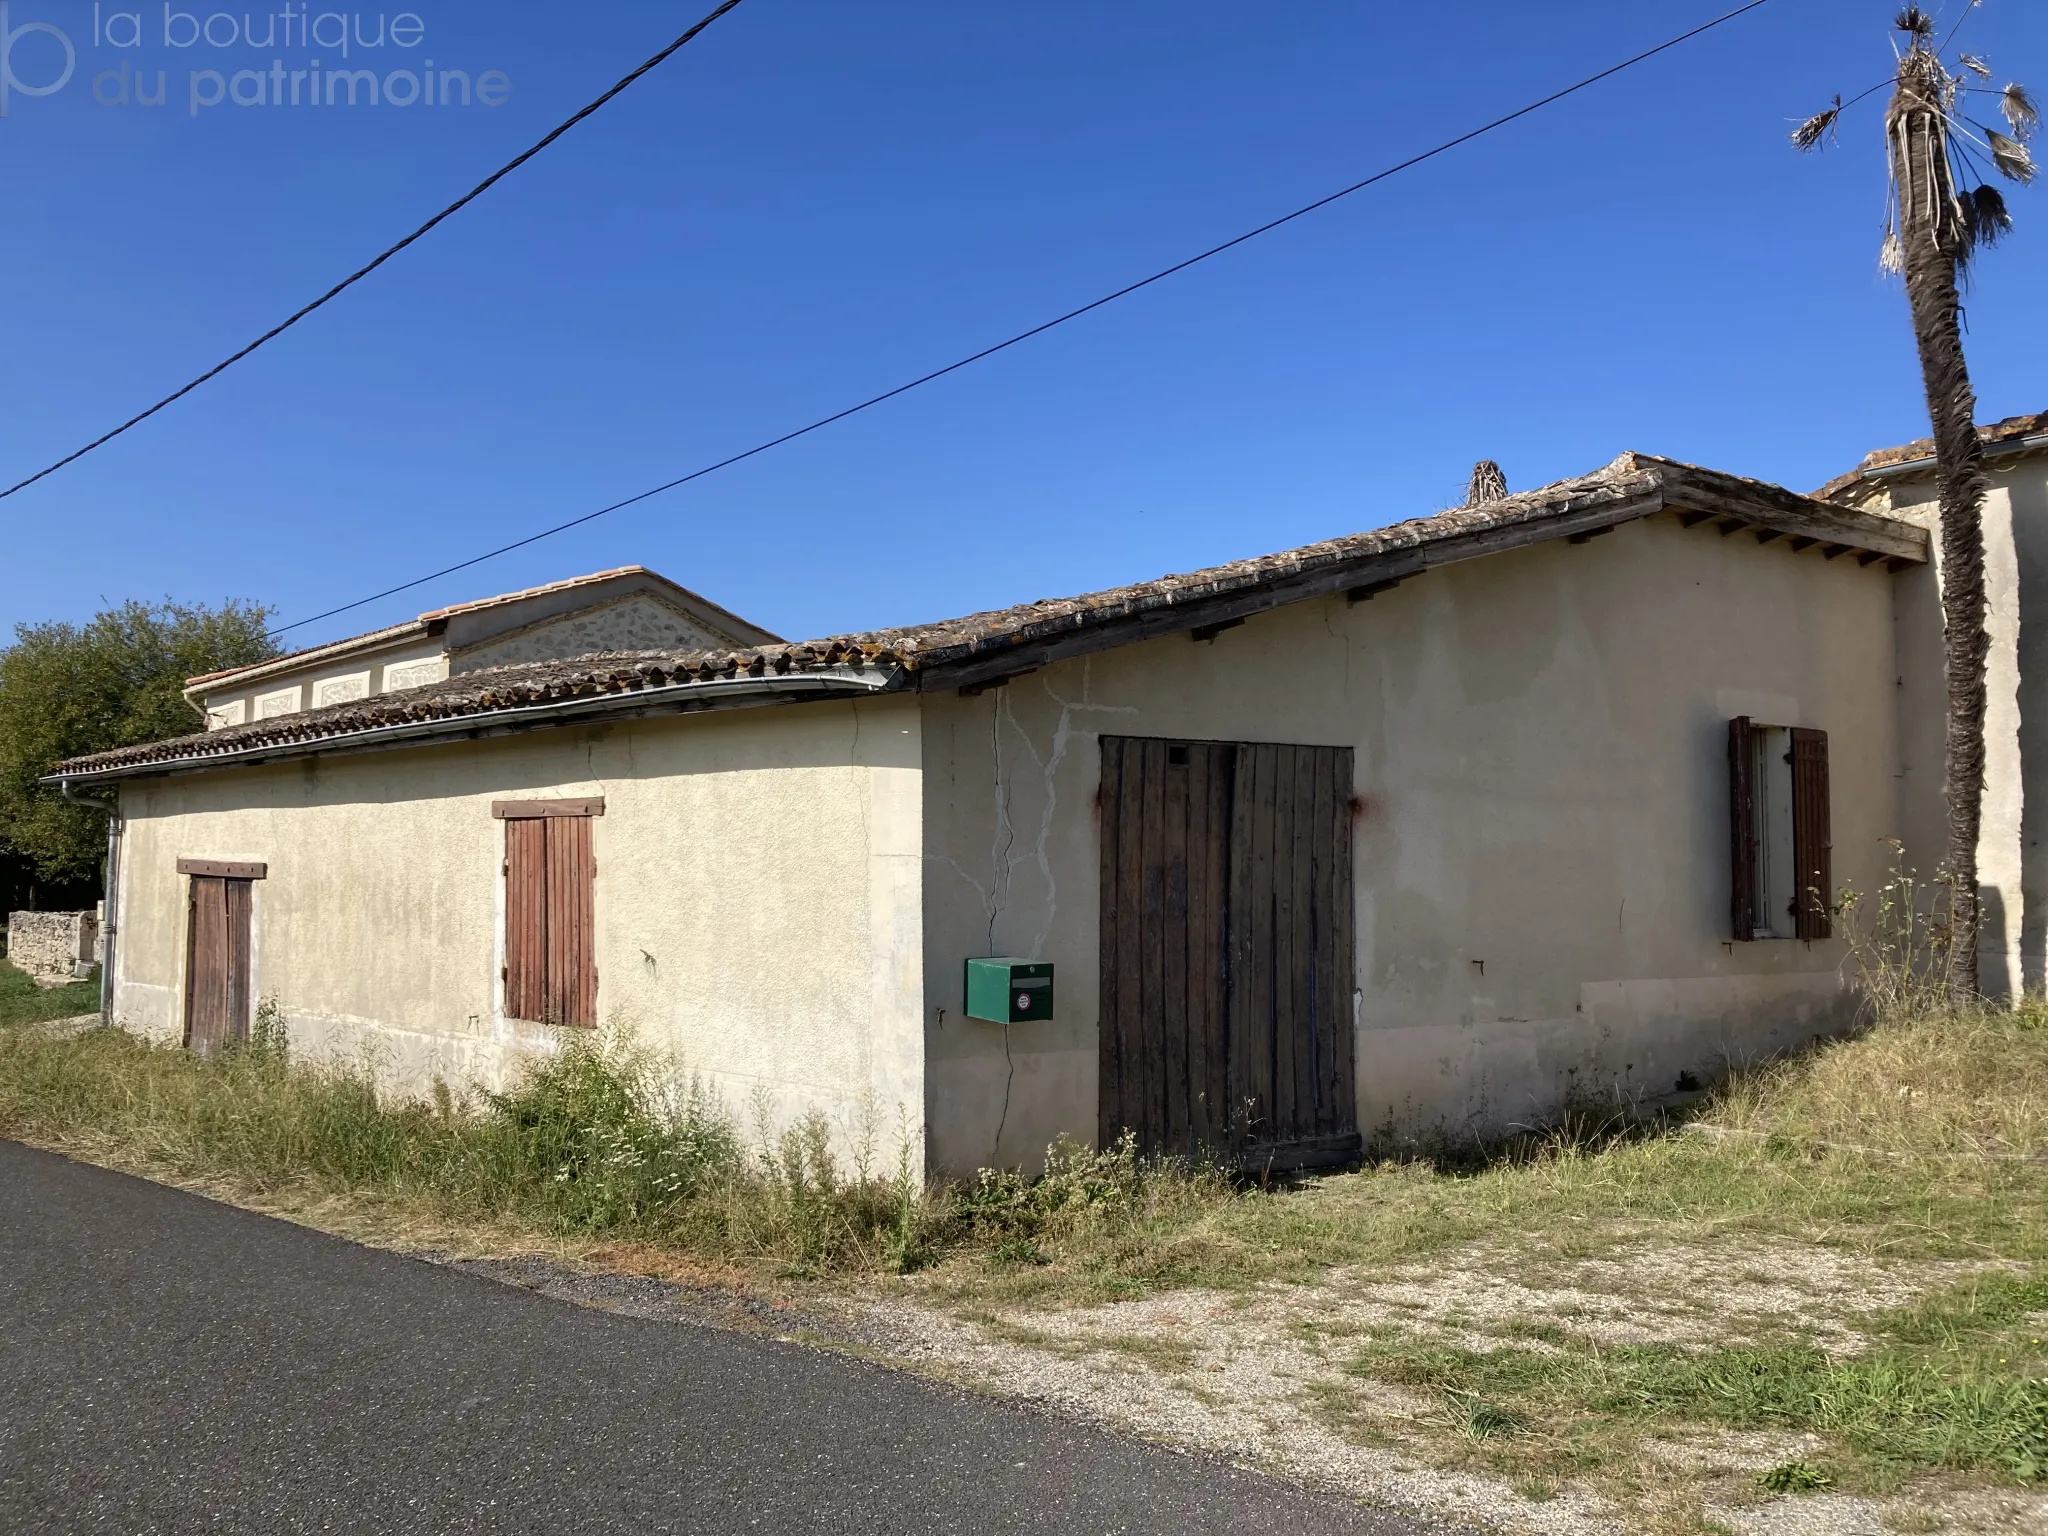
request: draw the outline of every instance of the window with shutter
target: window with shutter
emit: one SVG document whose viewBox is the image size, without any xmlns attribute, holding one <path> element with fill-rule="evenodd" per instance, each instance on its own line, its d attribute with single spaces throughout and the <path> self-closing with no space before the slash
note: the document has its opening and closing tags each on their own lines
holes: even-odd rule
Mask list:
<svg viewBox="0 0 2048 1536">
<path fill-rule="evenodd" d="M 594 864 L 591 818 L 602 814 L 603 800 L 496 802 L 492 813 L 505 821 L 505 929 L 504 1008 L 509 1017 L 585 1027 L 595 1024 Z"/>
<path fill-rule="evenodd" d="M 1831 937 L 1831 814 L 1827 733 L 1814 729 L 1794 728 L 1790 733 L 1793 864 L 1796 883 L 1795 930 L 1797 938 L 1811 940 Z"/>
<path fill-rule="evenodd" d="M 1832 932 L 1829 909 L 1831 884 L 1829 771 L 1825 731 L 1764 725 L 1740 716 L 1728 723 L 1731 847 L 1731 928 L 1735 940 L 1828 938 Z"/>
<path fill-rule="evenodd" d="M 1738 717 L 1730 720 L 1728 740 L 1731 826 L 1732 934 L 1736 941 L 1750 941 L 1756 937 L 1757 874 L 1757 850 L 1754 781 L 1755 751 L 1750 718 Z"/>
</svg>

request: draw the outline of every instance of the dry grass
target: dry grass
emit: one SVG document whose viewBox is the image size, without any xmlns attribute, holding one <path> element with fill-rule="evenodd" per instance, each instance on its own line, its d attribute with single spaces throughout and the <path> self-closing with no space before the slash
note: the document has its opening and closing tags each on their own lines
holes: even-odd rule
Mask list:
<svg viewBox="0 0 2048 1536">
<path fill-rule="evenodd" d="M 941 1207 L 903 1173 L 841 1167 L 821 1123 L 808 1120 L 749 1146 L 724 1110 L 646 1055 L 601 1035 L 536 1065 L 513 1091 L 467 1106 L 442 1093 L 431 1103 L 389 1103 L 362 1070 L 294 1065 L 282 1051 L 258 1045 L 208 1061 L 106 1029 L 64 1039 L 21 1029 L 0 1034 L 0 1134 L 262 1206 L 363 1228 L 468 1229 L 542 1247 L 564 1239 L 640 1243 L 700 1257 L 805 1272 L 898 1266 L 916 1254 Z"/>
<path fill-rule="evenodd" d="M 1698 1109 L 1699 1135 L 1676 1127 L 1614 1128 L 1443 1165 L 1395 1164 L 1177 1211 L 1121 1234 L 1086 1229 L 1042 1241 L 1028 1266 L 965 1253 L 900 1284 L 931 1309 L 917 1347 L 974 1379 L 1135 1427 L 1166 1424 L 1176 1436 L 1360 1493 L 1478 1511 L 1513 1528 L 1548 1531 L 1863 1530 L 1931 1508 L 1960 1530 L 2048 1524 L 2048 1501 L 2028 1492 L 2048 1470 L 2048 1165 L 2041 1130 L 2048 1103 L 2048 1029 L 2033 1005 L 2017 1013 L 1939 1006 L 1893 1010 L 1878 1027 L 1734 1082 Z M 1141 1373 L 1147 1337 L 1171 1363 Z"/>
<path fill-rule="evenodd" d="M 1826 1143 L 1880 1152 L 1898 1160 L 2048 1159 L 2048 1006 L 2032 998 L 2017 1012 L 1972 1005 L 1890 1021 L 1862 1037 L 1765 1070 L 1730 1085 L 1708 1118 L 1708 1123 L 1779 1138 L 1798 1147 Z"/>
<path fill-rule="evenodd" d="M 818 1127 L 751 1142 L 672 1070 L 645 1058 L 576 1056 L 483 1108 L 390 1105 L 349 1074 L 298 1069 L 262 1050 L 211 1063 L 102 1032 L 68 1041 L 0 1031 L 0 1132 L 374 1239 L 480 1254 L 536 1249 L 634 1271 L 863 1298 L 897 1320 L 909 1354 L 936 1368 L 1385 1497 L 1408 1491 L 1545 1531 L 1599 1530 L 1601 1500 L 1633 1509 L 1636 1530 L 1701 1530 L 1708 1502 L 1745 1529 L 1771 1467 L 1803 1462 L 1833 1482 L 1799 1507 L 1898 1489 L 2017 1489 L 2048 1470 L 2048 1250 L 2048 1035 L 2040 1008 L 1894 1007 L 1873 1030 L 1735 1081 L 1697 1110 L 1705 1134 L 1642 1126 L 1581 1131 L 1454 1162 L 1390 1164 L 1277 1190 L 1239 1189 L 1212 1173 L 1062 1147 L 1039 1179 L 991 1173 L 967 1188 L 931 1188 L 833 1161 Z M 1672 1448 L 1718 1446 L 1710 1465 Z"/>
</svg>

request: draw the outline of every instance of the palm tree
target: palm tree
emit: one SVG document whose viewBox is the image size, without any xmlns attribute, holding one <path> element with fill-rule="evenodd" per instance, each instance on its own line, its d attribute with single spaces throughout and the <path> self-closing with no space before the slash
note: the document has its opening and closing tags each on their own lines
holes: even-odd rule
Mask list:
<svg viewBox="0 0 2048 1536">
<path fill-rule="evenodd" d="M 1975 402 L 1962 343 L 1960 287 L 1976 250 L 1993 244 L 2013 227 L 2002 195 L 1977 172 L 1985 161 L 2001 176 L 2025 184 L 2036 172 L 2025 143 L 2038 125 L 2038 113 L 2026 89 L 2015 83 L 1991 92 L 1989 65 L 1965 53 L 1953 72 L 1942 60 L 1930 16 L 1911 5 L 1894 22 L 1905 38 L 1885 119 L 1891 203 L 1880 264 L 1904 277 L 1935 447 L 1939 501 L 1939 541 L 1947 717 L 1944 769 L 1949 839 L 1943 868 L 1952 903 L 1948 984 L 1966 996 L 1978 993 L 1978 845 L 1984 780 L 1987 634 L 1982 506 L 1987 486 L 1974 419 Z M 1832 137 L 1843 106 L 1839 95 L 1832 107 L 1801 124 L 1791 137 L 1802 151 L 1819 148 Z M 1960 109 L 1965 95 L 1996 94 L 2010 135 L 1979 124 Z"/>
</svg>

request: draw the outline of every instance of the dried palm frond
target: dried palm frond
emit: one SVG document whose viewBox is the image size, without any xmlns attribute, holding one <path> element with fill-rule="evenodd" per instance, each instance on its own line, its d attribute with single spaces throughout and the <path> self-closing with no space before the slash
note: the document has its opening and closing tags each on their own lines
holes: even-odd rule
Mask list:
<svg viewBox="0 0 2048 1536">
<path fill-rule="evenodd" d="M 2036 168 L 2025 145 L 1998 132 L 1987 131 L 1988 143 L 1996 169 L 2007 178 L 2023 184 L 2031 182 L 2036 174 Z"/>
<path fill-rule="evenodd" d="M 1961 54 L 1957 57 L 1962 65 L 1980 78 L 1990 79 L 1993 71 L 1987 61 L 1978 56 L 1967 54 Z"/>
<path fill-rule="evenodd" d="M 1968 205 L 1966 214 L 1970 227 L 1970 240 L 1973 245 L 1992 246 L 2013 229 L 2013 223 L 2002 195 L 1996 188 L 1989 185 L 1980 185 L 1973 193 L 1965 194 L 1962 200 Z"/>
<path fill-rule="evenodd" d="M 1900 12 L 1894 22 L 1895 29 L 1910 35 L 1918 42 L 1931 37 L 1935 28 L 1933 18 L 1916 5 L 1909 5 Z"/>
<path fill-rule="evenodd" d="M 1972 197 L 1966 192 L 1958 192 L 1949 202 L 1947 223 L 1948 233 L 1946 244 L 1960 274 L 1968 269 L 1974 252 L 1977 235 Z"/>
<path fill-rule="evenodd" d="M 2001 94 L 2001 110 L 2015 138 L 2023 143 L 2029 139 L 2038 127 L 2040 119 L 2038 107 L 2025 87 L 2017 82 L 2008 85 Z"/>
<path fill-rule="evenodd" d="M 1904 270 L 1904 256 L 1903 247 L 1895 230 L 1888 228 L 1880 247 L 1879 265 L 1882 272 L 1892 276 L 1900 276 Z"/>
<path fill-rule="evenodd" d="M 1837 93 L 1831 107 L 1806 119 L 1791 133 L 1791 141 L 1799 151 L 1808 152 L 1821 148 L 1835 126 L 1842 110 L 1842 97 Z"/>
</svg>

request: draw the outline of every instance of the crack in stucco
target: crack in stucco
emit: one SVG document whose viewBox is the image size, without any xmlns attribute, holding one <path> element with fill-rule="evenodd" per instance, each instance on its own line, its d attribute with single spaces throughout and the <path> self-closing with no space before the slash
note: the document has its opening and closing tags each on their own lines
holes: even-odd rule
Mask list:
<svg viewBox="0 0 2048 1536">
<path fill-rule="evenodd" d="M 995 930 L 1003 906 L 1007 899 L 1014 862 L 1009 856 L 1015 842 L 1015 830 L 1009 814 L 1009 797 L 1003 774 L 1001 747 L 1001 724 L 1007 712 L 1015 728 L 1014 713 L 1006 709 L 1010 691 L 1006 687 L 996 690 L 992 708 L 991 737 L 995 811 L 991 856 L 992 879 L 985 900 L 988 918 L 987 948 L 992 955 L 995 950 Z M 1018 728 L 1027 752 L 1031 751 L 1028 735 Z"/>
<path fill-rule="evenodd" d="M 1050 842 L 1058 806 L 1057 775 L 1072 740 L 1074 715 L 1085 712 L 1136 714 L 1137 708 L 1089 702 L 1092 662 L 1082 662 L 1081 697 L 1077 700 L 1064 699 L 1042 676 L 1038 684 L 1049 699 L 1061 707 L 1045 757 L 1040 757 L 1031 744 L 1030 736 L 1007 705 L 1007 688 L 998 711 L 1007 715 L 1043 780 L 1043 803 L 1038 831 L 1029 855 L 1037 865 L 1045 886 L 1044 918 L 1026 958 L 1040 959 L 1057 917 L 1057 884 L 1050 856 Z M 999 814 L 1005 827 L 1009 826 L 1006 801 L 999 791 Z M 1001 873 L 1005 881 L 1020 859 L 1011 859 Z"/>
</svg>

